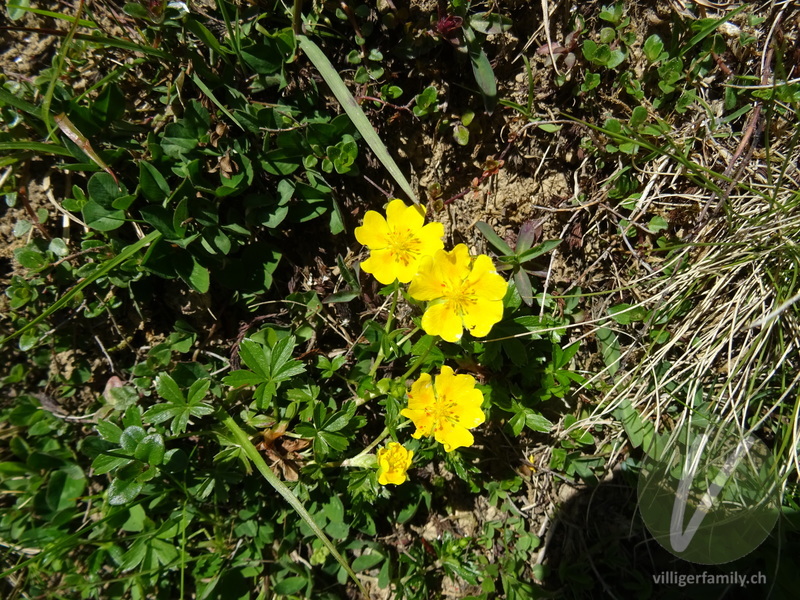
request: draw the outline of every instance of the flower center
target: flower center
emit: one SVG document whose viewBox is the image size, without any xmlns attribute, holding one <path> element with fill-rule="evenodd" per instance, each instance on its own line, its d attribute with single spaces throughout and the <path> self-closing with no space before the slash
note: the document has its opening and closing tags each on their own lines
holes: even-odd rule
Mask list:
<svg viewBox="0 0 800 600">
<path fill-rule="evenodd" d="M 443 296 L 453 309 L 460 314 L 467 312 L 469 305 L 474 304 L 477 298 L 473 287 L 465 281 L 459 281 L 452 284 L 444 291 Z"/>
<path fill-rule="evenodd" d="M 401 262 L 406 266 L 415 260 L 420 252 L 421 240 L 414 235 L 410 229 L 391 230 L 388 235 L 389 241 L 388 246 L 396 261 Z"/>
<path fill-rule="evenodd" d="M 434 422 L 434 429 L 438 431 L 442 429 L 444 422 L 449 421 L 455 421 L 456 411 L 456 402 L 448 401 L 448 399 L 444 397 L 440 398 L 437 397 L 434 402 L 433 405 L 425 408 L 426 414 L 432 417 Z"/>
</svg>

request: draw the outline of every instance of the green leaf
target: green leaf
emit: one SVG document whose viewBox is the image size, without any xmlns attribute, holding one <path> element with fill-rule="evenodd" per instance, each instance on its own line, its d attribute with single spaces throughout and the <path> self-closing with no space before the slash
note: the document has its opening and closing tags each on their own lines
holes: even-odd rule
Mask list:
<svg viewBox="0 0 800 600">
<path fill-rule="evenodd" d="M 462 124 L 458 123 L 453 126 L 453 136 L 456 143 L 462 146 L 468 145 L 469 141 L 469 130 Z"/>
<path fill-rule="evenodd" d="M 608 312 L 613 320 L 620 324 L 627 325 L 633 322 L 642 321 L 648 317 L 648 311 L 642 306 L 638 306 L 627 303 L 621 303 L 609 308 Z"/>
<path fill-rule="evenodd" d="M 594 61 L 597 55 L 598 49 L 597 43 L 589 39 L 584 39 L 582 46 L 582 51 L 586 59 L 590 61 Z"/>
<path fill-rule="evenodd" d="M 157 424 L 176 417 L 184 411 L 184 406 L 176 406 L 175 404 L 168 403 L 164 404 L 158 404 L 151 407 L 143 414 L 143 417 L 147 422 Z"/>
<path fill-rule="evenodd" d="M 189 405 L 199 403 L 206 395 L 212 382 L 208 379 L 201 379 L 194 382 L 191 386 L 187 394 L 187 401 Z"/>
<path fill-rule="evenodd" d="M 143 487 L 143 483 L 133 480 L 122 480 L 117 478 L 113 480 L 107 491 L 107 495 L 109 504 L 115 506 L 124 505 L 132 501 L 141 491 Z"/>
<path fill-rule="evenodd" d="M 556 248 L 561 242 L 561 240 L 548 240 L 540 244 L 521 253 L 517 257 L 518 263 L 524 263 L 549 252 Z"/>
<path fill-rule="evenodd" d="M 220 57 L 228 62 L 227 56 L 231 51 L 220 43 L 217 39 L 203 24 L 190 14 L 185 16 L 183 19 L 184 26 L 203 42 L 207 46 L 219 55 Z"/>
<path fill-rule="evenodd" d="M 161 173 L 151 164 L 142 160 L 139 164 L 139 186 L 145 198 L 149 201 L 154 203 L 161 204 L 169 195 L 170 191 L 168 183 Z"/>
<path fill-rule="evenodd" d="M 650 220 L 648 224 L 648 229 L 653 233 L 657 233 L 664 230 L 668 229 L 669 225 L 668 221 L 664 218 L 657 215 Z"/>
<path fill-rule="evenodd" d="M 354 571 L 359 572 L 371 569 L 385 559 L 383 555 L 377 552 L 374 551 L 362 554 L 353 561 L 352 566 Z"/>
<path fill-rule="evenodd" d="M 199 264 L 196 258 L 192 255 L 191 260 L 191 271 L 187 274 L 179 272 L 180 277 L 188 282 L 195 291 L 202 294 L 208 292 L 210 285 L 210 273 L 208 269 Z"/>
<path fill-rule="evenodd" d="M 89 227 L 98 231 L 112 231 L 123 225 L 125 221 L 125 213 L 121 210 L 110 210 L 105 208 L 93 200 L 89 200 L 81 210 L 83 219 Z"/>
<path fill-rule="evenodd" d="M 133 453 L 137 445 L 146 435 L 144 429 L 139 426 L 133 425 L 126 428 L 120 435 L 120 445 L 125 451 Z"/>
<path fill-rule="evenodd" d="M 336 451 L 340 452 L 345 450 L 349 444 L 349 439 L 341 434 L 322 430 L 317 433 L 317 439 L 322 441 Z"/>
<path fill-rule="evenodd" d="M 508 424 L 514 437 L 519 436 L 523 429 L 525 425 L 525 415 L 523 411 L 518 411 L 508 422 Z"/>
<path fill-rule="evenodd" d="M 165 452 L 165 446 L 163 437 L 157 433 L 151 433 L 143 438 L 137 445 L 134 454 L 136 459 L 151 465 L 159 465 L 163 460 Z"/>
<path fill-rule="evenodd" d="M 483 99 L 486 112 L 490 114 L 493 112 L 497 99 L 497 94 L 496 79 L 489 60 L 485 52 L 479 43 L 474 33 L 470 27 L 465 24 L 462 29 L 468 50 L 474 76 L 480 92 Z"/>
<path fill-rule="evenodd" d="M 134 2 L 126 2 L 122 9 L 124 13 L 132 17 L 147 21 L 152 21 L 151 15 L 147 9 L 141 4 Z"/>
<path fill-rule="evenodd" d="M 165 373 L 161 373 L 156 377 L 155 384 L 156 391 L 160 397 L 174 404 L 185 404 L 186 402 L 185 398 L 178 385 L 170 375 Z"/>
<path fill-rule="evenodd" d="M 160 205 L 153 204 L 140 208 L 139 211 L 143 220 L 152 226 L 164 235 L 165 239 L 172 240 L 177 239 L 180 237 L 173 227 L 172 211 Z"/>
<path fill-rule="evenodd" d="M 167 125 L 164 130 L 164 135 L 160 142 L 161 147 L 165 155 L 171 158 L 182 160 L 186 154 L 192 151 L 198 144 L 198 140 L 192 131 L 182 122 L 175 122 Z"/>
<path fill-rule="evenodd" d="M 469 24 L 473 29 L 485 35 L 489 35 L 502 33 L 511 29 L 513 23 L 510 17 L 494 13 L 482 13 L 470 17 Z"/>
<path fill-rule="evenodd" d="M 92 470 L 95 475 L 101 475 L 109 472 L 115 469 L 126 465 L 132 462 L 132 459 L 126 457 L 114 456 L 107 454 L 101 454 L 94 459 L 92 463 Z"/>
<path fill-rule="evenodd" d="M 202 402 L 198 402 L 189 406 L 189 411 L 190 415 L 198 417 L 208 415 L 214 412 L 214 408 L 210 404 Z"/>
<path fill-rule="evenodd" d="M 14 0 L 8 3 L 7 7 L 7 13 L 11 21 L 15 21 L 24 17 L 30 4 L 30 0 Z"/>
<path fill-rule="evenodd" d="M 122 433 L 122 429 L 109 420 L 104 419 L 98 421 L 96 425 L 96 429 L 100 436 L 107 441 L 114 443 L 119 443 Z"/>
<path fill-rule="evenodd" d="M 360 296 L 360 292 L 350 291 L 340 291 L 329 295 L 322 300 L 323 303 L 344 303 L 348 302 Z"/>
<path fill-rule="evenodd" d="M 246 338 L 241 343 L 239 347 L 239 352 L 242 362 L 258 375 L 263 380 L 269 380 L 271 376 L 270 354 L 268 354 L 264 347 L 250 339 Z"/>
<path fill-rule="evenodd" d="M 104 208 L 111 208 L 114 201 L 118 198 L 128 195 L 127 190 L 115 181 L 112 176 L 104 172 L 98 172 L 91 177 L 87 185 L 87 190 L 89 198 Z"/>
<path fill-rule="evenodd" d="M 648 117 L 647 109 L 643 106 L 639 105 L 634 108 L 630 117 L 629 124 L 632 129 L 637 130 L 644 124 Z"/>
<path fill-rule="evenodd" d="M 607 68 L 613 69 L 620 65 L 627 58 L 627 54 L 623 50 L 617 49 L 612 51 L 611 52 L 609 57 L 606 61 L 605 64 Z"/>
<path fill-rule="evenodd" d="M 46 257 L 40 252 L 26 248 L 19 248 L 14 251 L 15 258 L 20 265 L 27 269 L 37 270 L 47 266 L 48 262 Z"/>
<path fill-rule="evenodd" d="M 277 595 L 287 595 L 296 594 L 306 586 L 308 582 L 306 578 L 297 576 L 293 576 L 282 580 L 276 583 L 273 588 L 273 592 Z"/>
<path fill-rule="evenodd" d="M 552 422 L 538 412 L 533 410 L 525 410 L 525 425 L 530 429 L 534 431 L 546 433 L 550 432 L 553 426 Z"/>
<path fill-rule="evenodd" d="M 643 446 L 646 451 L 649 451 L 652 439 L 655 433 L 655 428 L 652 422 L 644 422 L 639 414 L 632 406 L 629 400 L 625 399 L 613 413 L 616 418 L 621 421 L 633 447 L 636 448 Z"/>
<path fill-rule="evenodd" d="M 617 371 L 619 367 L 619 360 L 621 353 L 620 345 L 616 335 L 612 330 L 602 327 L 597 330 L 596 335 L 597 339 L 600 344 L 602 357 L 604 363 L 608 368 L 610 375 L 613 376 Z"/>
<path fill-rule="evenodd" d="M 265 378 L 257 374 L 247 370 L 238 370 L 232 372 L 223 378 L 222 382 L 225 385 L 233 387 L 240 387 L 257 385 L 264 382 Z"/>
<path fill-rule="evenodd" d="M 46 502 L 48 507 L 54 512 L 60 511 L 75 505 L 78 498 L 83 492 L 86 484 L 86 480 L 80 468 L 75 465 L 69 465 L 53 472 L 49 478 L 46 491 Z"/>
<path fill-rule="evenodd" d="M 338 431 L 345 427 L 355 415 L 356 405 L 354 402 L 347 402 L 343 408 L 343 410 L 338 411 L 326 420 L 322 427 L 325 431 L 334 432 Z"/>
<path fill-rule="evenodd" d="M 664 48 L 663 42 L 658 34 L 652 34 L 645 42 L 643 48 L 645 55 L 649 62 L 653 63 L 659 60 Z"/>
<path fill-rule="evenodd" d="M 514 254 L 514 252 L 508 244 L 503 240 L 500 237 L 488 223 L 480 221 L 475 224 L 478 229 L 495 248 L 503 255 L 510 256 Z"/>
</svg>

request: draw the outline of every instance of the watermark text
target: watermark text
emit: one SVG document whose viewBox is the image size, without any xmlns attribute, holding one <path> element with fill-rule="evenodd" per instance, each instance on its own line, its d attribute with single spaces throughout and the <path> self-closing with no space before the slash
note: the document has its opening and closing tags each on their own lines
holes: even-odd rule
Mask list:
<svg viewBox="0 0 800 600">
<path fill-rule="evenodd" d="M 753 585 L 766 584 L 767 581 L 765 573 L 757 572 L 750 574 L 744 574 L 733 571 L 728 573 L 713 573 L 705 572 L 692 574 L 680 573 L 676 571 L 664 571 L 657 574 L 653 574 L 653 582 L 657 585 L 676 585 L 679 587 L 684 587 L 688 585 L 737 585 L 742 588 L 752 584 Z"/>
</svg>

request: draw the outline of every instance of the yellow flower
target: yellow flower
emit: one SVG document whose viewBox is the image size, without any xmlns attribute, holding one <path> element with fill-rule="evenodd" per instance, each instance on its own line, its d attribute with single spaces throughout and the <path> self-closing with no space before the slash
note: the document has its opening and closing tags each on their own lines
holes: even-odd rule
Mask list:
<svg viewBox="0 0 800 600">
<path fill-rule="evenodd" d="M 397 279 L 402 283 L 408 283 L 416 273 L 421 258 L 443 248 L 444 226 L 438 222 L 432 222 L 423 226 L 425 210 L 423 206 L 406 206 L 402 200 L 394 199 L 387 205 L 386 218 L 374 211 L 368 211 L 364 217 L 363 225 L 355 229 L 355 236 L 358 242 L 370 248 L 370 257 L 361 264 L 363 270 L 374 275 L 379 282 L 386 285 L 391 284 Z"/>
<path fill-rule="evenodd" d="M 456 342 L 461 338 L 464 326 L 473 336 L 482 337 L 487 336 L 493 326 L 502 319 L 503 309 L 502 301 L 507 289 L 507 281 L 496 272 L 490 257 L 482 254 L 472 259 L 465 244 L 459 244 L 450 252 L 439 250 L 434 255 L 423 259 L 418 272 L 408 290 L 409 295 L 418 300 L 431 302 L 423 316 L 422 327 L 428 334 L 441 336 L 445 341 Z"/>
<path fill-rule="evenodd" d="M 416 430 L 412 437 L 416 438 L 433 435 L 437 441 L 443 444 L 446 451 L 450 452 L 459 447 L 473 445 L 474 439 L 469 430 L 484 422 L 485 416 L 481 408 L 483 396 L 480 390 L 475 389 L 475 379 L 467 374 L 455 375 L 453 369 L 444 365 L 434 384 L 429 374 L 423 374 L 413 385 L 408 395 L 409 399 L 408 408 L 402 410 L 400 414 L 410 419 L 416 425 Z"/>
<path fill-rule="evenodd" d="M 398 485 L 404 483 L 407 478 L 407 470 L 410 466 L 412 461 L 413 453 L 397 442 L 391 442 L 385 447 L 377 451 L 378 471 L 378 482 L 382 485 L 393 484 Z"/>
</svg>

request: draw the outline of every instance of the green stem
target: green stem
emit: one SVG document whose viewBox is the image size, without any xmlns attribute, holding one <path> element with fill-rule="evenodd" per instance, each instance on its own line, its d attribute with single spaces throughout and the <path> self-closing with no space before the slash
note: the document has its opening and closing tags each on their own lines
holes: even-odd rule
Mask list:
<svg viewBox="0 0 800 600">
<path fill-rule="evenodd" d="M 430 352 L 434 345 L 434 342 L 431 342 L 422 354 L 414 361 L 406 372 L 401 376 L 400 380 L 404 381 L 410 377 L 420 366 L 426 358 Z"/>
<path fill-rule="evenodd" d="M 342 462 L 342 466 L 346 466 L 348 462 L 354 461 L 363 456 L 370 453 L 379 443 L 389 436 L 389 429 L 385 428 L 378 437 L 356 456 L 350 459 L 348 459 Z"/>
<path fill-rule="evenodd" d="M 390 334 L 398 301 L 399 289 L 397 289 L 393 292 L 392 303 L 385 327 L 384 328 L 384 332 L 387 336 Z M 383 350 L 383 343 L 381 343 L 378 353 L 369 374 L 370 378 L 374 377 L 384 358 L 385 358 Z"/>
<path fill-rule="evenodd" d="M 325 534 L 318 526 L 299 500 L 293 493 L 269 468 L 259 451 L 255 447 L 246 433 L 226 411 L 219 409 L 217 416 L 220 422 L 227 427 L 234 439 L 264 478 L 293 508 L 325 546 L 353 580 L 365 598 L 369 598 L 368 593 L 348 563 Z"/>
<path fill-rule="evenodd" d="M 294 0 L 292 14 L 292 26 L 293 32 L 295 36 L 302 34 L 302 14 L 301 10 L 302 8 L 303 0 Z"/>
</svg>

